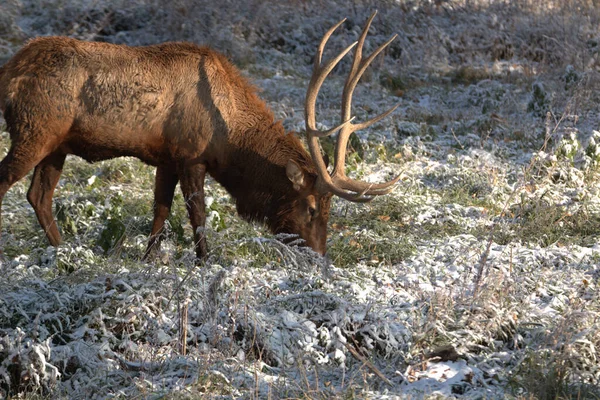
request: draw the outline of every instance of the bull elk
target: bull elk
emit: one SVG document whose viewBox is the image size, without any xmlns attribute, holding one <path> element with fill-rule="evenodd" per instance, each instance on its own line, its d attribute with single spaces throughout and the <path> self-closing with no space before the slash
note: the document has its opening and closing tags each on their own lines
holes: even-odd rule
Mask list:
<svg viewBox="0 0 600 400">
<path fill-rule="evenodd" d="M 189 43 L 169 43 L 139 47 L 80 41 L 65 37 L 42 37 L 31 40 L 0 69 L 0 104 L 11 139 L 11 147 L 0 165 L 0 204 L 8 189 L 35 167 L 27 197 L 50 243 L 57 247 L 61 237 L 52 213 L 52 197 L 67 155 L 73 154 L 91 162 L 122 156 L 133 156 L 156 168 L 154 195 L 154 218 L 145 258 L 160 246 L 161 234 L 173 200 L 176 183 L 180 183 L 193 230 L 197 257 L 206 257 L 204 180 L 207 172 L 235 198 L 238 213 L 247 220 L 264 222 L 272 232 L 296 234 L 318 253 L 324 254 L 331 196 L 336 195 L 354 202 L 363 202 L 390 192 L 398 177 L 386 183 L 373 184 L 348 178 L 345 174 L 345 154 L 350 134 L 378 122 L 394 111 L 397 106 L 367 122 L 353 124 L 351 116 L 352 94 L 360 78 L 374 58 L 392 41 L 394 36 L 363 60 L 362 48 L 374 14 L 369 19 L 359 39 L 327 63 L 322 64 L 322 53 L 330 36 L 344 21 L 339 22 L 325 34 L 318 48 L 305 102 L 306 133 L 310 155 L 295 134 L 287 134 L 254 89 L 225 57 L 214 50 Z M 315 104 L 320 87 L 332 69 L 356 45 L 353 61 L 343 89 L 340 125 L 326 131 L 317 130 Z M 320 149 L 319 138 L 339 132 L 332 174 Z"/>
</svg>

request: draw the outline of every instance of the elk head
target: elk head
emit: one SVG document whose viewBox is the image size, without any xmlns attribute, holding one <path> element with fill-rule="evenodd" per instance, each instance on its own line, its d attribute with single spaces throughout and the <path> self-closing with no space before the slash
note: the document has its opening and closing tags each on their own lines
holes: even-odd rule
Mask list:
<svg viewBox="0 0 600 400">
<path fill-rule="evenodd" d="M 292 183 L 295 196 L 294 200 L 289 203 L 289 207 L 281 213 L 282 220 L 281 229 L 275 229 L 275 233 L 295 233 L 305 240 L 305 244 L 310 247 L 319 254 L 324 255 L 326 250 L 327 228 L 329 217 L 329 210 L 332 193 L 326 192 L 319 192 L 317 184 L 318 178 L 315 172 L 309 172 L 301 167 L 295 161 L 289 160 L 286 166 L 286 173 L 288 178 Z"/>
</svg>

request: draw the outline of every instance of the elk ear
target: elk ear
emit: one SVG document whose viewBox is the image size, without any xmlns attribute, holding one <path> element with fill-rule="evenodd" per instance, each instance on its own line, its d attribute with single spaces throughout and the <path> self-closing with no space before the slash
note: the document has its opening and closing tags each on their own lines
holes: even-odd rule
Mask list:
<svg viewBox="0 0 600 400">
<path fill-rule="evenodd" d="M 304 173 L 299 165 L 295 161 L 289 160 L 286 166 L 286 173 L 288 178 L 293 184 L 294 190 L 299 191 L 304 187 Z"/>
<path fill-rule="evenodd" d="M 326 152 L 323 156 L 324 161 L 326 168 L 329 166 L 329 157 L 327 153 Z"/>
</svg>

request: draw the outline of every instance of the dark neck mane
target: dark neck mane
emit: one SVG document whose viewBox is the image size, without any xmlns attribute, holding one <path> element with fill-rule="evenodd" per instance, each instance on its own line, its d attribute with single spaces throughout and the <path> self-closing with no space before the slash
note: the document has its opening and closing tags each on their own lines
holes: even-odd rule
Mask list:
<svg viewBox="0 0 600 400">
<path fill-rule="evenodd" d="M 232 137 L 227 162 L 216 169 L 209 172 L 230 194 L 236 201 L 238 213 L 246 220 L 264 222 L 275 232 L 280 230 L 281 216 L 289 209 L 297 196 L 286 174 L 286 166 L 289 160 L 293 160 L 306 171 L 314 174 L 314 167 L 308 153 L 298 138 L 292 133 L 286 133 L 280 122 L 274 122 L 271 117 L 254 127 Z"/>
</svg>

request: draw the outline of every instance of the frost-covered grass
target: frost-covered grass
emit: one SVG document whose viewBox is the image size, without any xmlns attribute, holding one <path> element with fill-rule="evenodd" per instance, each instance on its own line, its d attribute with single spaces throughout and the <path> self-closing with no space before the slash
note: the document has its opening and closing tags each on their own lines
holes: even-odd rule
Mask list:
<svg viewBox="0 0 600 400">
<path fill-rule="evenodd" d="M 174 398 L 599 398 L 600 286 L 600 134 L 598 54 L 600 10 L 585 0 L 512 1 L 382 1 L 366 46 L 370 50 L 395 32 L 400 35 L 381 63 L 376 62 L 355 91 L 354 114 L 362 121 L 400 102 L 399 112 L 355 137 L 347 165 L 349 175 L 379 182 L 401 172 L 402 179 L 391 194 L 364 205 L 333 199 L 327 261 L 306 249 L 285 246 L 261 227 L 241 221 L 227 193 L 210 179 L 207 185 L 209 260 L 203 265 L 194 264 L 190 229 L 182 196 L 177 194 L 161 255 L 149 264 L 140 262 L 151 225 L 153 169 L 131 158 L 91 164 L 70 156 L 53 200 L 64 242 L 57 250 L 49 246 L 25 197 L 29 182 L 26 178 L 12 188 L 3 201 L 0 279 L 0 397 L 89 399 L 113 397 Z M 153 0 L 120 1 L 10 0 L 0 4 L 0 61 L 11 56 L 28 37 L 52 33 L 135 45 L 171 40 L 190 40 L 210 44 L 227 54 L 260 89 L 261 95 L 289 130 L 304 130 L 302 103 L 311 70 L 310 59 L 323 32 L 343 16 L 350 19 L 331 40 L 332 52 L 355 39 L 373 4 L 367 1 L 219 1 L 182 0 L 176 3 Z M 336 125 L 346 63 L 327 82 L 319 99 L 318 120 L 326 126 Z M 10 145 L 7 132 L 0 137 L 2 156 Z M 324 141 L 324 150 L 331 152 L 332 144 Z"/>
</svg>

